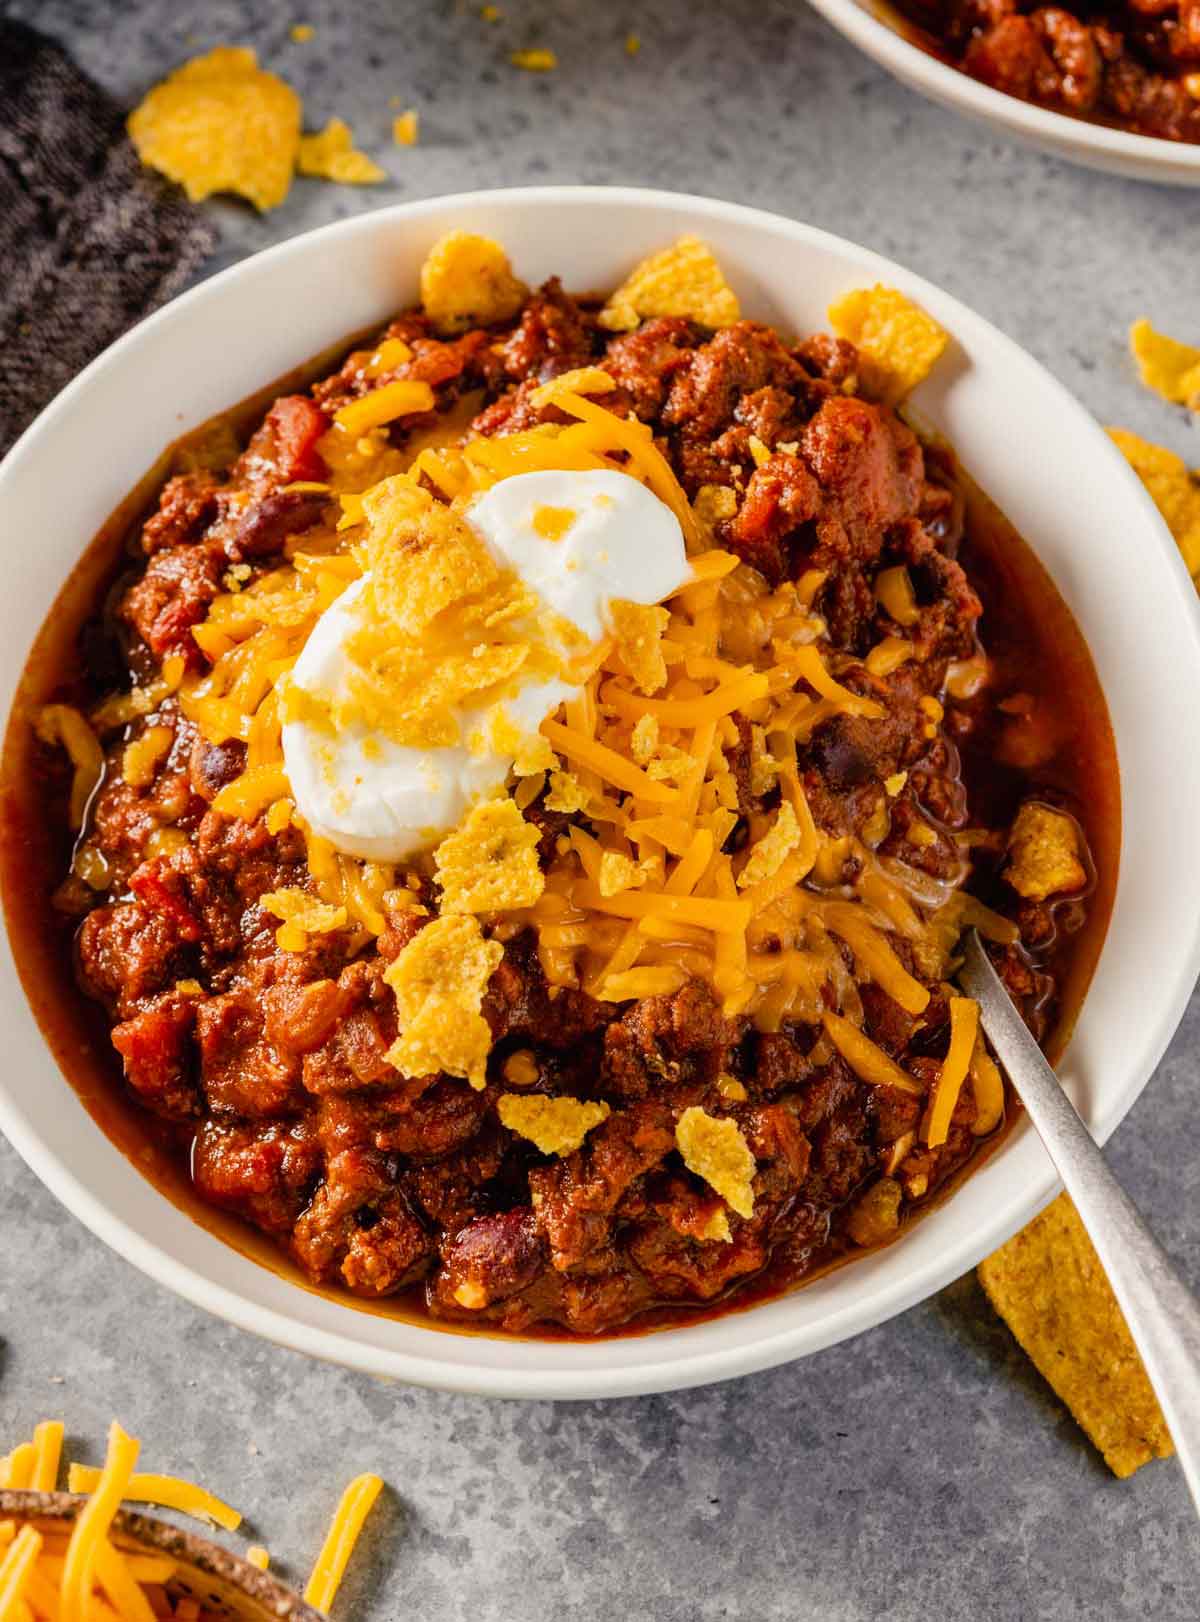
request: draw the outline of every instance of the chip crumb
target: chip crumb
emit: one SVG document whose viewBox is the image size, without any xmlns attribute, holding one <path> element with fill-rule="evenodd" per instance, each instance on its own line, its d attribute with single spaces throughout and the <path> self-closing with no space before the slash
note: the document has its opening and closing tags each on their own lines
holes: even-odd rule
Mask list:
<svg viewBox="0 0 1200 1622">
<path fill-rule="evenodd" d="M 530 48 L 511 52 L 510 59 L 512 65 L 524 71 L 540 73 L 552 71 L 558 67 L 558 61 L 555 51 L 544 48 Z"/>
<path fill-rule="evenodd" d="M 467 913 L 436 917 L 413 937 L 383 973 L 395 996 L 401 1034 L 386 1055 L 388 1062 L 407 1077 L 417 1078 L 441 1071 L 467 1079 L 471 1087 L 481 1091 L 486 1083 L 486 1061 L 492 1045 L 491 1029 L 480 1011 L 487 984 L 504 955 L 501 943 L 484 938 L 478 920 Z"/>
<path fill-rule="evenodd" d="M 616 851 L 605 850 L 600 857 L 597 885 L 601 895 L 607 898 L 644 885 L 647 880 L 647 872 L 641 865 L 628 856 Z"/>
<path fill-rule="evenodd" d="M 401 147 L 410 147 L 418 143 L 419 135 L 419 114 L 416 109 L 410 108 L 402 112 L 393 120 L 392 129 L 394 143 Z"/>
<path fill-rule="evenodd" d="M 308 892 L 296 887 L 287 887 L 261 895 L 258 905 L 282 921 L 275 940 L 282 951 L 298 952 L 306 949 L 309 935 L 333 933 L 348 926 L 347 908 L 322 902 Z"/>
<path fill-rule="evenodd" d="M 630 32 L 626 37 L 624 43 L 624 49 L 627 56 L 634 57 L 640 52 L 642 43 L 640 36 L 635 32 Z"/>
<path fill-rule="evenodd" d="M 315 35 L 316 31 L 313 25 L 305 23 L 298 23 L 291 26 L 289 33 L 291 40 L 297 43 L 305 43 L 311 41 Z"/>
<path fill-rule="evenodd" d="M 652 694 L 666 685 L 667 669 L 661 643 L 670 620 L 669 611 L 661 607 L 644 605 L 614 598 L 609 607 L 618 653 L 635 686 L 644 694 Z"/>
<path fill-rule="evenodd" d="M 436 879 L 442 889 L 442 914 L 493 912 L 532 906 L 542 894 L 545 882 L 538 860 L 539 831 L 526 821 L 511 797 L 477 803 L 454 833 L 445 838 L 435 851 Z"/>
<path fill-rule="evenodd" d="M 633 331 L 643 319 L 672 316 L 688 318 L 709 329 L 730 326 L 740 318 L 740 306 L 710 248 L 695 235 L 684 235 L 670 247 L 644 258 L 610 297 L 598 316 L 599 325 L 613 331 Z"/>
<path fill-rule="evenodd" d="M 746 889 L 773 877 L 791 852 L 801 842 L 802 832 L 791 803 L 785 799 L 780 805 L 772 826 L 752 847 L 745 865 L 737 878 L 738 888 Z"/>
<path fill-rule="evenodd" d="M 1064 1193 L 1021 1232 L 978 1266 L 978 1277 L 992 1304 L 1036 1366 L 1080 1424 L 1116 1476 L 1125 1478 L 1152 1459 L 1170 1457 L 1174 1450 L 1166 1423 L 1105 1273 L 1072 1202 Z"/>
<path fill-rule="evenodd" d="M 1194 411 L 1200 411 L 1200 348 L 1180 342 L 1157 331 L 1146 317 L 1132 323 L 1129 335 L 1130 347 L 1138 366 L 1142 383 L 1170 403 L 1183 405 Z"/>
<path fill-rule="evenodd" d="M 503 1125 L 534 1144 L 543 1154 L 565 1156 L 578 1149 L 589 1132 L 608 1118 L 611 1112 L 608 1103 L 585 1101 L 567 1096 L 553 1098 L 542 1095 L 502 1095 L 496 1109 Z"/>
<path fill-rule="evenodd" d="M 571 814 L 585 810 L 590 798 L 588 792 L 573 773 L 564 770 L 551 772 L 549 780 L 550 786 L 545 797 L 544 804 L 548 810 Z"/>
<path fill-rule="evenodd" d="M 693 509 L 701 522 L 711 527 L 719 522 L 729 520 L 736 516 L 738 509 L 737 493 L 729 486 L 712 484 L 700 485 L 693 503 Z"/>
<path fill-rule="evenodd" d="M 128 132 L 142 162 L 182 185 L 191 201 L 200 201 L 217 192 L 236 192 L 264 212 L 281 204 L 289 191 L 300 143 L 301 102 L 294 90 L 278 77 L 259 68 L 254 50 L 242 47 L 221 47 L 191 60 L 154 87 L 127 119 Z"/>
<path fill-rule="evenodd" d="M 873 288 L 853 290 L 828 308 L 828 317 L 835 333 L 857 346 L 863 361 L 864 392 L 886 404 L 897 404 L 926 378 L 948 344 L 948 334 L 936 321 L 900 291 L 877 284 Z"/>
<path fill-rule="evenodd" d="M 362 185 L 378 183 L 388 178 L 387 172 L 365 154 L 355 149 L 352 132 L 346 122 L 332 117 L 320 133 L 303 136 L 300 141 L 297 162 L 298 172 L 306 176 L 327 179 L 341 184 Z"/>
<path fill-rule="evenodd" d="M 1067 893 L 1080 889 L 1087 882 L 1087 874 L 1080 858 L 1079 837 L 1073 819 L 1065 813 L 1035 801 L 1027 801 L 1020 808 L 1010 831 L 1008 864 L 1004 875 L 1010 886 L 1026 899 L 1041 901 L 1052 895 Z"/>
<path fill-rule="evenodd" d="M 521 307 L 528 289 L 513 276 L 507 255 L 496 241 L 457 229 L 442 237 L 430 250 L 420 273 L 421 303 L 437 331 L 444 333 L 458 332 L 477 325 L 487 326 L 513 317 Z"/>
<path fill-rule="evenodd" d="M 480 15 L 483 21 L 490 23 L 494 23 L 500 20 L 504 15 L 500 7 L 494 4 L 486 4 L 481 7 Z"/>
<path fill-rule="evenodd" d="M 736 1213 L 747 1219 L 752 1215 L 754 1205 L 752 1184 L 755 1171 L 755 1159 L 737 1123 L 731 1119 L 714 1117 L 698 1106 L 691 1106 L 680 1115 L 676 1128 L 676 1144 L 687 1168 L 708 1183 Z"/>
<path fill-rule="evenodd" d="M 1142 482 L 1158 509 L 1179 548 L 1189 572 L 1195 577 L 1200 572 L 1200 470 L 1190 472 L 1181 457 L 1126 430 L 1111 428 L 1107 431 Z"/>
</svg>

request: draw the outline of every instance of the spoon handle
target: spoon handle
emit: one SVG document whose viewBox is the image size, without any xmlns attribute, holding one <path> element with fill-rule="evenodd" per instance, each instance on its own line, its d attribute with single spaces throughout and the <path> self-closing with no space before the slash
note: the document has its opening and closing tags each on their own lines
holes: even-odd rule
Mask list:
<svg viewBox="0 0 1200 1622">
<path fill-rule="evenodd" d="M 967 933 L 960 982 L 980 1006 L 983 1026 L 1055 1165 L 1099 1256 L 1160 1402 L 1195 1505 L 1200 1513 L 1200 1307 L 1107 1165 L 1099 1149 L 1023 1021 L 972 929 Z"/>
</svg>

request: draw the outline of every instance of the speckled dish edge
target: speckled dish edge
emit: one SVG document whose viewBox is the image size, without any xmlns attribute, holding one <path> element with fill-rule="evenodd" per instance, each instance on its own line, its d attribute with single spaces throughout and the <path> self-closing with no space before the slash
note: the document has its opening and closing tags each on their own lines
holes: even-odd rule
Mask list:
<svg viewBox="0 0 1200 1622">
<path fill-rule="evenodd" d="M 245 1614 L 244 1622 L 327 1622 L 324 1616 L 268 1572 L 263 1572 L 229 1550 L 194 1533 L 135 1511 L 120 1509 L 113 1520 L 113 1533 L 121 1548 L 165 1555 L 247 1600 L 253 1609 Z M 0 1520 L 74 1522 L 88 1497 L 69 1493 L 0 1489 Z"/>
<path fill-rule="evenodd" d="M 928 53 L 907 38 L 867 0 L 809 0 L 813 7 L 842 35 L 913 90 L 946 107 L 993 127 L 1051 154 L 1094 169 L 1130 178 L 1179 186 L 1200 186 L 1200 145 L 1149 137 L 1070 117 L 1024 101 L 982 83 Z"/>
<path fill-rule="evenodd" d="M 415 291 L 418 267 L 435 239 L 458 226 L 499 238 L 529 281 L 559 271 L 568 286 L 611 286 L 639 256 L 689 231 L 709 239 L 750 314 L 803 332 L 824 324 L 827 304 L 851 289 L 882 280 L 916 298 L 953 336 L 952 350 L 911 399 L 914 412 L 957 447 L 966 468 L 1036 548 L 1088 638 L 1116 731 L 1124 798 L 1121 865 L 1111 929 L 1061 1074 L 1102 1143 L 1139 1096 L 1180 1020 L 1200 967 L 1200 843 L 1178 835 L 1200 823 L 1200 603 L 1162 520 L 1115 446 L 1070 394 L 1017 345 L 936 286 L 875 254 L 809 226 L 725 202 L 629 188 L 549 187 L 442 197 L 367 213 L 279 245 L 209 280 L 142 324 L 95 362 L 56 399 L 0 467 L 0 519 L 11 536 L 38 536 L 38 546 L 9 547 L 7 588 L 0 596 L 0 709 L 7 709 L 30 642 L 80 549 L 170 440 L 341 337 L 385 319 Z M 681 1388 L 767 1368 L 830 1346 L 891 1317 L 959 1276 L 1033 1217 L 1058 1190 L 1051 1163 L 1025 1121 L 954 1194 L 895 1243 L 790 1294 L 716 1319 L 640 1336 L 562 1343 L 457 1333 L 360 1310 L 351 1302 L 302 1289 L 223 1244 L 134 1173 L 60 1076 L 26 1000 L 6 934 L 0 935 L 0 1010 L 7 1062 L 0 1068 L 0 1126 L 42 1181 L 95 1233 L 154 1279 L 231 1322 L 288 1346 L 375 1375 L 474 1394 L 585 1399 Z"/>
</svg>

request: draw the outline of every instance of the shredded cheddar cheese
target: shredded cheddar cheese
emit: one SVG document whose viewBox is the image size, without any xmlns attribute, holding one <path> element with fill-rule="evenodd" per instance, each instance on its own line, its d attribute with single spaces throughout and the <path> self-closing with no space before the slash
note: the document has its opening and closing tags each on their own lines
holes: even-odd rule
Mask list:
<svg viewBox="0 0 1200 1622">
<path fill-rule="evenodd" d="M 74 1522 L 42 1518 L 19 1527 L 15 1520 L 0 1521 L 0 1617 L 6 1622 L 162 1622 L 214 1622 L 215 1612 L 194 1595 L 195 1573 L 173 1554 L 142 1552 L 114 1522 L 122 1504 L 137 1503 L 171 1508 L 235 1532 L 242 1517 L 202 1487 L 176 1477 L 135 1472 L 141 1445 L 114 1422 L 110 1429 L 105 1464 L 100 1468 L 70 1465 L 67 1490 L 88 1496 Z M 354 1480 L 343 1494 L 309 1584 L 308 1601 L 327 1610 L 332 1603 L 366 1516 L 383 1485 L 379 1477 L 367 1474 Z M 20 1442 L 0 1463 L 0 1485 L 52 1493 L 57 1487 L 64 1425 L 52 1419 L 37 1425 L 32 1442 Z M 271 1561 L 266 1548 L 256 1543 L 245 1550 L 247 1564 L 266 1572 Z"/>
</svg>

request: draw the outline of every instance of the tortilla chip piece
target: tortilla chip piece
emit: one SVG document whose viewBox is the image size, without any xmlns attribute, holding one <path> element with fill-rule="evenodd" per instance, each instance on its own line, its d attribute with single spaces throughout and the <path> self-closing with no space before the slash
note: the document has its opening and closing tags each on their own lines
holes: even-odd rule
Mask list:
<svg viewBox="0 0 1200 1622">
<path fill-rule="evenodd" d="M 422 928 L 395 958 L 383 975 L 394 994 L 401 1034 L 385 1056 L 404 1076 L 419 1077 L 442 1070 L 464 1078 L 478 1091 L 485 1087 L 487 1058 L 492 1044 L 491 1030 L 480 1011 L 487 984 L 504 955 L 501 944 L 484 938 L 478 921 L 469 915 L 441 916 Z"/>
<path fill-rule="evenodd" d="M 899 291 L 877 283 L 873 288 L 854 290 L 829 307 L 828 316 L 835 334 L 855 344 L 863 360 L 862 374 L 865 394 L 891 405 L 897 404 L 928 375 L 948 344 L 948 335 L 935 320 Z"/>
<path fill-rule="evenodd" d="M 473 326 L 486 326 L 512 318 L 519 311 L 527 294 L 526 286 L 513 276 L 507 255 L 498 243 L 483 237 L 456 229 L 441 238 L 432 248 L 420 272 L 421 301 L 436 330 L 442 333 L 462 332 Z"/>
<path fill-rule="evenodd" d="M 734 1211 L 745 1218 L 752 1216 L 754 1204 L 752 1183 L 756 1168 L 755 1158 L 736 1121 L 727 1117 L 713 1117 L 700 1107 L 690 1106 L 680 1115 L 676 1127 L 676 1145 L 688 1169 L 708 1183 Z"/>
<path fill-rule="evenodd" d="M 666 684 L 668 674 L 661 643 L 670 619 L 670 613 L 661 607 L 644 605 L 614 598 L 609 606 L 618 652 L 636 687 L 645 694 L 652 694 Z"/>
<path fill-rule="evenodd" d="M 183 186 L 191 200 L 199 201 L 217 192 L 233 192 L 243 196 L 262 212 L 281 204 L 289 191 L 300 141 L 301 99 L 279 78 L 259 68 L 252 48 L 221 47 L 190 61 L 149 92 L 128 118 L 127 129 L 142 161 Z"/>
<path fill-rule="evenodd" d="M 994 1307 L 1117 1476 L 1125 1478 L 1153 1458 L 1167 1458 L 1175 1451 L 1166 1424 L 1112 1290 L 1073 1204 L 1064 1194 L 1019 1234 L 978 1266 L 978 1277 Z"/>
<path fill-rule="evenodd" d="M 1132 323 L 1129 339 L 1132 352 L 1137 362 L 1143 384 L 1171 403 L 1184 405 L 1195 411 L 1200 411 L 1200 349 L 1177 341 L 1157 331 L 1145 317 Z"/>
<path fill-rule="evenodd" d="M 442 841 L 435 852 L 436 878 L 443 891 L 442 914 L 493 912 L 532 906 L 543 893 L 545 881 L 538 860 L 539 831 L 525 820 L 512 798 L 481 802 L 473 808 L 456 831 Z"/>
<path fill-rule="evenodd" d="M 688 318 L 707 328 L 722 328 L 740 320 L 740 306 L 709 246 L 693 235 L 685 235 L 670 247 L 642 260 L 607 301 L 598 318 L 600 326 L 615 331 L 631 331 L 644 319 L 673 316 Z"/>
<path fill-rule="evenodd" d="M 377 183 L 388 178 L 387 172 L 365 154 L 355 149 L 351 129 L 341 120 L 333 117 L 319 134 L 301 136 L 297 159 L 298 171 L 303 175 L 326 179 L 343 184 L 360 185 Z"/>
<path fill-rule="evenodd" d="M 1153 444 L 1126 430 L 1111 428 L 1107 431 L 1142 481 L 1175 539 L 1189 572 L 1194 576 L 1200 571 L 1200 472 L 1190 472 L 1181 458 L 1165 448 Z"/>
<path fill-rule="evenodd" d="M 548 1097 L 541 1095 L 506 1094 L 501 1097 L 497 1106 L 499 1118 L 505 1127 L 532 1142 L 543 1154 L 569 1155 L 581 1146 L 588 1132 L 608 1118 L 611 1106 L 604 1102 L 581 1101 L 573 1097 Z"/>
<path fill-rule="evenodd" d="M 1080 859 L 1079 839 L 1075 823 L 1069 815 L 1034 801 L 1027 801 L 1018 812 L 1010 832 L 1008 860 L 1005 876 L 1010 886 L 1026 899 L 1041 901 L 1052 895 L 1068 893 L 1082 888 L 1087 880 L 1087 873 Z"/>
</svg>

